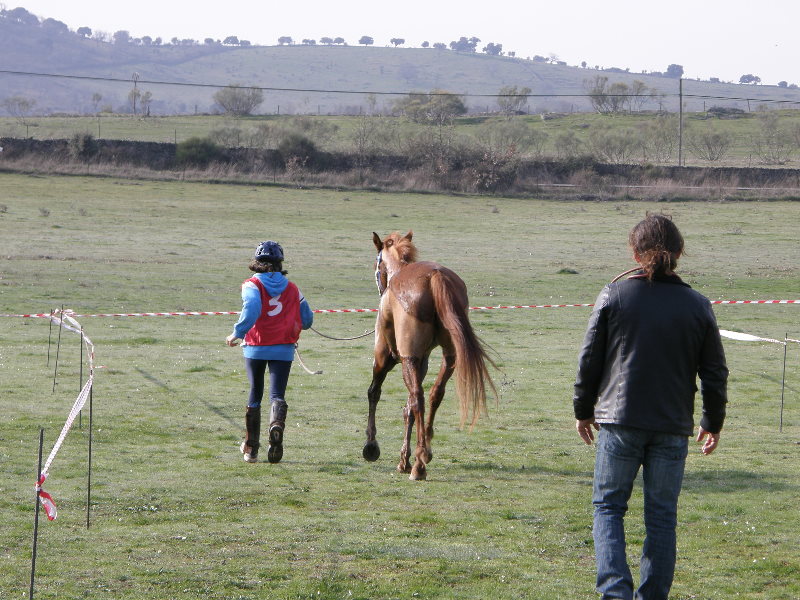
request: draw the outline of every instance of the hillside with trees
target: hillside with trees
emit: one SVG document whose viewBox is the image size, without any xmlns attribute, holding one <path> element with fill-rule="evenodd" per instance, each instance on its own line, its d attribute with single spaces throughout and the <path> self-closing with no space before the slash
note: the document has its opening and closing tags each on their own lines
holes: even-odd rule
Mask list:
<svg viewBox="0 0 800 600">
<path fill-rule="evenodd" d="M 632 73 L 622 68 L 592 68 L 586 63 L 572 67 L 552 56 L 520 57 L 503 50 L 502 42 L 463 36 L 457 40 L 424 42 L 420 48 L 405 47 L 405 39 L 377 40 L 367 34 L 356 40 L 328 37 L 317 40 L 280 36 L 274 46 L 256 46 L 233 35 L 197 40 L 132 37 L 128 31 L 99 32 L 84 24 L 76 25 L 39 17 L 20 7 L 0 10 L 0 98 L 5 107 L 22 102 L 35 114 L 93 114 L 99 112 L 155 114 L 183 114 L 227 112 L 218 95 L 227 85 L 259 90 L 261 100 L 252 111 L 269 114 L 352 114 L 393 111 L 399 99 L 411 92 L 449 91 L 462 96 L 467 114 L 514 111 L 532 113 L 560 112 L 677 111 L 681 65 L 671 64 L 658 73 Z M 683 80 L 684 109 L 695 112 L 715 105 L 750 111 L 752 102 L 800 102 L 800 89 L 784 81 L 780 86 L 763 86 L 756 75 L 746 74 L 739 84 L 716 81 Z M 514 89 L 528 100 L 509 110 L 509 101 L 498 95 L 502 89 Z"/>
</svg>

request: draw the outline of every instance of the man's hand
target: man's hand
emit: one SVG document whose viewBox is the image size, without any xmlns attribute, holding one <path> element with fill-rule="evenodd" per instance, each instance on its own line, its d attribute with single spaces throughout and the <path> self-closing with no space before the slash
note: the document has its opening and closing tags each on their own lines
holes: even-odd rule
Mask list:
<svg viewBox="0 0 800 600">
<path fill-rule="evenodd" d="M 698 442 L 703 442 L 701 449 L 702 454 L 707 455 L 712 453 L 718 445 L 720 437 L 720 433 L 711 433 L 700 427 L 698 433 L 696 440 Z"/>
<path fill-rule="evenodd" d="M 229 346 L 233 347 L 238 345 L 237 342 L 241 339 L 236 337 L 232 334 L 226 338 L 226 344 Z"/>
<path fill-rule="evenodd" d="M 594 439 L 594 435 L 592 428 L 599 431 L 600 427 L 595 421 L 594 417 L 582 420 L 576 420 L 576 428 L 578 433 L 581 438 L 587 445 L 591 445 Z"/>
</svg>

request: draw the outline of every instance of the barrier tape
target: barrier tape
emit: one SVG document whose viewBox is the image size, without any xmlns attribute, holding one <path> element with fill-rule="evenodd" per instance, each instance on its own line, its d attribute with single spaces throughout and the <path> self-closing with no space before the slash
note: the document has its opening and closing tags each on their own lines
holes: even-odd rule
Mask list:
<svg viewBox="0 0 800 600">
<path fill-rule="evenodd" d="M 240 311 L 201 311 L 167 312 L 115 313 L 77 314 L 65 310 L 65 314 L 78 318 L 111 317 L 137 317 L 160 316 L 202 316 L 239 315 Z M 593 307 L 595 303 L 584 303 L 580 304 L 556 304 L 522 305 L 476 306 L 469 307 L 469 310 L 528 309 L 587 307 Z M 800 299 L 795 300 L 713 300 L 709 302 L 714 305 L 776 304 L 800 304 Z M 375 308 L 357 308 L 352 309 L 316 309 L 311 312 L 318 314 L 343 313 L 377 313 L 379 309 Z M 52 313 L 33 313 L 29 314 L 0 314 L 0 317 L 31 318 L 49 318 Z"/>
<path fill-rule="evenodd" d="M 94 346 L 90 339 L 84 334 L 81 325 L 75 320 L 73 311 L 63 310 L 56 310 L 46 315 L 52 322 L 69 331 L 80 334 L 87 350 L 89 372 L 89 376 L 73 405 L 61 432 L 45 462 L 36 485 L 35 490 L 49 520 L 55 520 L 57 516 L 57 508 L 51 495 L 41 488 L 48 476 L 51 465 L 63 443 L 76 418 L 83 408 L 91 392 L 94 376 Z"/>
<path fill-rule="evenodd" d="M 786 345 L 789 340 L 779 340 L 770 338 L 766 338 L 744 333 L 720 329 L 720 336 L 740 341 L 759 341 L 779 344 L 782 345 Z"/>
</svg>

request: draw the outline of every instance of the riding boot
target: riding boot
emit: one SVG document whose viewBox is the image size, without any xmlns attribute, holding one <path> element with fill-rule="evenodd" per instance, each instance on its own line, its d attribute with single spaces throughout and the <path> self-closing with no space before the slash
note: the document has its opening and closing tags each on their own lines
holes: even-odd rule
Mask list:
<svg viewBox="0 0 800 600">
<path fill-rule="evenodd" d="M 257 458 L 259 446 L 261 418 L 261 408 L 260 407 L 247 407 L 245 416 L 246 434 L 246 439 L 241 445 L 241 451 L 243 454 L 244 461 L 252 463 L 257 462 Z"/>
<path fill-rule="evenodd" d="M 281 400 L 276 400 L 271 403 L 271 408 L 269 432 L 269 440 L 268 461 L 271 463 L 279 463 L 283 454 L 283 448 L 282 444 L 287 410 L 287 405 L 285 401 Z"/>
</svg>

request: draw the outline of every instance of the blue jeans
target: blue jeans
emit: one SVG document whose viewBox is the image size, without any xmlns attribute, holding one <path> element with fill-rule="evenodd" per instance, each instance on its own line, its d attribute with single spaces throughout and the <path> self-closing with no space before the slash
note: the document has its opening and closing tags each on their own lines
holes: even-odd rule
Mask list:
<svg viewBox="0 0 800 600">
<path fill-rule="evenodd" d="M 618 425 L 602 424 L 598 436 L 593 490 L 594 522 L 593 532 L 597 567 L 597 589 L 605 599 L 667 600 L 673 580 L 676 557 L 676 533 L 678 497 L 681 489 L 688 444 L 688 436 L 656 432 Z M 644 517 L 646 532 L 640 565 L 640 584 L 635 595 L 631 573 L 626 558 L 624 520 L 635 479 L 641 465 L 642 471 L 644 498 Z"/>
<path fill-rule="evenodd" d="M 292 361 L 272 360 L 266 360 L 245 358 L 245 364 L 248 377 L 251 387 L 247 407 L 252 408 L 257 408 L 261 406 L 265 385 L 265 374 L 269 367 L 270 379 L 269 397 L 271 402 L 278 400 L 285 401 L 285 394 L 292 365 Z"/>
</svg>

